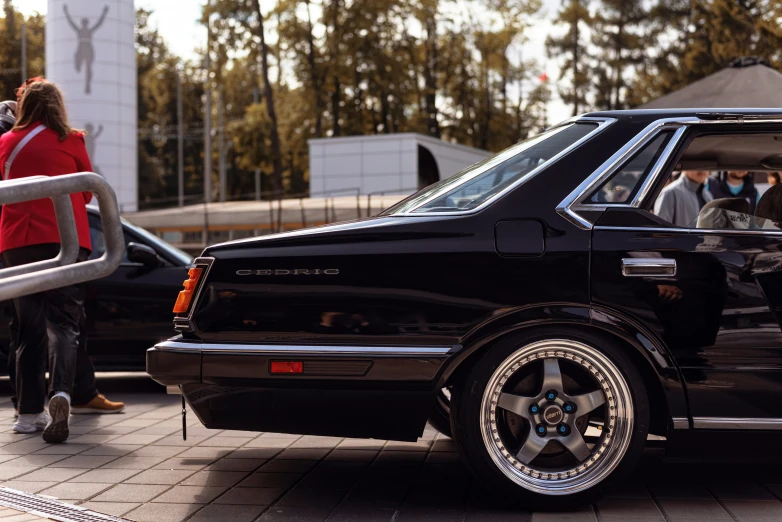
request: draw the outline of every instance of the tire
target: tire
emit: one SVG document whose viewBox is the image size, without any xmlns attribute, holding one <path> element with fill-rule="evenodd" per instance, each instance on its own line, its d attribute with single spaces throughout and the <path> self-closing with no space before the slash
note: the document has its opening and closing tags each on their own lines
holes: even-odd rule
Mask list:
<svg viewBox="0 0 782 522">
<path fill-rule="evenodd" d="M 495 495 L 539 509 L 557 509 L 593 501 L 601 495 L 604 487 L 621 480 L 633 471 L 641 457 L 649 429 L 649 404 L 642 377 L 622 347 L 601 336 L 576 330 L 543 328 L 506 338 L 493 346 L 473 368 L 464 384 L 452 397 L 451 408 L 453 437 L 464 459 L 479 482 Z"/>
<path fill-rule="evenodd" d="M 442 434 L 448 437 L 452 437 L 450 413 L 450 407 L 451 389 L 442 388 L 438 393 L 435 399 L 435 404 L 428 420 L 429 424 Z"/>
</svg>

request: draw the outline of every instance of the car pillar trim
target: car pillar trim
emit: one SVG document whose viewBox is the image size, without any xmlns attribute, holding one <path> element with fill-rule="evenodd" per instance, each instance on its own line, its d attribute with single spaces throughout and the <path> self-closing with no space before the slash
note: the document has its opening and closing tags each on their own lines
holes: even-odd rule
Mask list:
<svg viewBox="0 0 782 522">
<path fill-rule="evenodd" d="M 698 429 L 727 430 L 782 430 L 782 418 L 739 418 L 717 417 L 693 417 L 693 428 Z"/>
<path fill-rule="evenodd" d="M 203 353 L 260 354 L 295 354 L 299 356 L 344 355 L 366 355 L 370 356 L 379 355 L 418 356 L 444 356 L 456 351 L 458 347 L 451 346 L 429 347 L 371 346 L 295 345 L 230 344 L 174 341 L 165 341 L 155 345 L 155 349 L 163 351 L 194 351 Z"/>
<path fill-rule="evenodd" d="M 632 206 L 637 208 L 641 206 L 648 195 L 651 191 L 665 166 L 673 155 L 687 129 L 687 126 L 681 126 L 676 130 L 658 159 L 653 168 L 643 181 L 641 186 L 631 203 Z"/>
</svg>

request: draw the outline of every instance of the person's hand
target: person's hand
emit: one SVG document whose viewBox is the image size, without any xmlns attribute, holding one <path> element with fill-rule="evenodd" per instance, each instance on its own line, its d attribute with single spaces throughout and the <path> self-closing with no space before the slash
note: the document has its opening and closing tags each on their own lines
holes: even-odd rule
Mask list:
<svg viewBox="0 0 782 522">
<path fill-rule="evenodd" d="M 658 294 L 659 298 L 663 301 L 670 302 L 682 299 L 683 292 L 677 286 L 671 285 L 658 285 Z"/>
</svg>

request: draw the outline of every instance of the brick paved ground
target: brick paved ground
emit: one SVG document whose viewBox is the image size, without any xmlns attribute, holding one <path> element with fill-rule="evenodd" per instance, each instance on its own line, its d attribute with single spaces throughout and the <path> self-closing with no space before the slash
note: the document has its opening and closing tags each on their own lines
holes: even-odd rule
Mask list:
<svg viewBox="0 0 782 522">
<path fill-rule="evenodd" d="M 534 513 L 494 506 L 471 479 L 455 453 L 451 441 L 428 428 L 420 441 L 412 443 L 206 430 L 190 415 L 187 441 L 182 441 L 179 396 L 143 393 L 120 395 L 112 393 L 110 398 L 128 402 L 126 415 L 72 417 L 72 438 L 64 445 L 47 445 L 37 436 L 12 434 L 12 410 L 6 397 L 0 397 L 0 485 L 53 497 L 100 512 L 139 521 L 167 522 L 172 521 L 373 521 L 575 521 L 636 522 L 709 520 L 782 521 L 782 471 L 765 465 L 756 467 L 667 464 L 649 455 L 633 479 L 595 505 L 567 513 Z"/>
<path fill-rule="evenodd" d="M 38 516 L 28 514 L 0 506 L 0 522 L 28 522 L 43 521 L 47 519 L 45 519 Z"/>
</svg>

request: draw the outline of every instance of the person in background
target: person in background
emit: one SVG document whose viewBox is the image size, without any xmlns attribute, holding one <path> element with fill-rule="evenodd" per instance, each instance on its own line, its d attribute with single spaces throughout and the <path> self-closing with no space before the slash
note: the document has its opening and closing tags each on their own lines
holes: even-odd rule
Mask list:
<svg viewBox="0 0 782 522">
<path fill-rule="evenodd" d="M 23 433 L 42 431 L 44 441 L 54 443 L 63 442 L 68 439 L 70 408 L 76 371 L 79 338 L 84 312 L 84 290 L 82 285 L 72 285 L 14 299 L 16 329 L 13 343 L 16 347 L 16 390 L 18 398 L 19 414 L 12 430 Z M 17 120 L 13 128 L 0 137 L 0 173 L 5 181 L 38 175 L 53 176 L 92 170 L 82 134 L 69 126 L 62 94 L 55 85 L 44 80 L 26 84 L 17 110 Z M 53 258 L 60 250 L 60 240 L 52 202 L 49 198 L 4 205 L 0 220 L 0 252 L 5 267 L 12 267 Z M 80 248 L 77 261 L 87 260 L 91 247 L 86 205 L 93 197 L 90 192 L 71 194 Z M 48 393 L 46 389 L 46 357 L 48 350 L 50 379 Z M 42 407 L 48 396 L 48 412 Z"/>
<path fill-rule="evenodd" d="M 778 172 L 769 172 L 768 174 L 767 181 L 770 186 L 778 185 L 780 182 L 780 173 Z"/>
<path fill-rule="evenodd" d="M 748 171 L 724 171 L 708 179 L 707 188 L 713 199 L 717 199 L 739 197 L 746 199 L 750 206 L 750 213 L 754 214 L 756 206 L 759 200 L 760 196 L 752 177 Z"/>
<path fill-rule="evenodd" d="M 655 204 L 654 213 L 661 218 L 666 220 L 677 226 L 684 227 L 694 223 L 704 205 L 713 199 L 711 195 L 705 188 L 705 183 L 709 175 L 708 171 L 684 171 L 678 179 L 665 187 L 660 194 Z"/>
<path fill-rule="evenodd" d="M 96 384 L 95 371 L 86 349 L 87 335 L 84 316 L 80 329 L 79 343 L 71 413 L 76 414 L 94 413 L 99 414 L 122 413 L 125 407 L 124 403 L 110 401 L 98 391 Z M 41 76 L 30 79 L 17 90 L 17 102 L 12 101 L 0 102 L 0 136 L 13 128 L 16 122 L 17 107 L 26 86 L 36 82 L 45 81 Z M 17 322 L 13 317 L 9 324 L 10 342 L 8 357 L 8 372 L 12 387 L 15 383 L 16 369 L 16 349 L 15 340 L 17 336 Z M 12 401 L 18 418 L 18 405 L 16 396 L 12 396 Z"/>
</svg>

